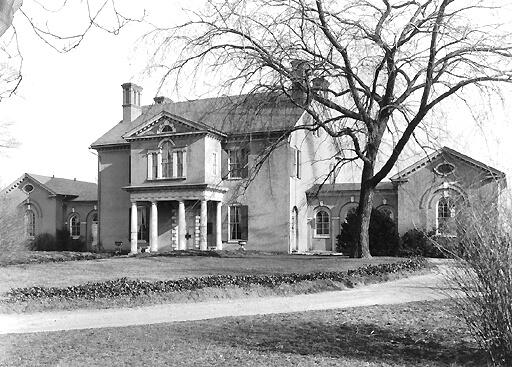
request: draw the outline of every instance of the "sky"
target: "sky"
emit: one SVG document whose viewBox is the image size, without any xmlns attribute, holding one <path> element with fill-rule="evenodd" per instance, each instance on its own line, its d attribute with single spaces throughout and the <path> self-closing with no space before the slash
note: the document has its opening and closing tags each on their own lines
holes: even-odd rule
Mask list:
<svg viewBox="0 0 512 367">
<path fill-rule="evenodd" d="M 23 17 L 17 14 L 13 22 L 19 34 L 20 50 L 23 56 L 23 80 L 15 96 L 0 101 L 0 122 L 12 122 L 11 135 L 21 143 L 19 147 L 0 154 L 0 186 L 5 186 L 26 172 L 51 176 L 71 178 L 95 182 L 97 177 L 97 163 L 96 152 L 89 149 L 90 144 L 122 119 L 122 83 L 132 81 L 144 87 L 141 104 L 150 104 L 156 92 L 157 80 L 143 74 L 145 54 L 138 46 L 138 39 L 149 29 L 141 23 L 130 24 L 116 36 L 94 29 L 89 33 L 80 46 L 66 54 L 58 54 L 36 37 Z M 436 143 L 448 146 L 503 171 L 512 178 L 512 142 L 512 125 L 509 117 L 512 113 L 512 89 L 504 91 L 504 103 L 494 100 L 487 109 L 476 109 L 481 125 L 475 124 L 472 115 L 459 105 L 451 104 L 444 109 L 444 113 L 435 117 L 445 131 L 444 136 Z M 201 6 L 202 0 L 148 0 L 143 2 L 130 2 L 126 11 L 135 17 L 143 13 L 143 6 L 147 9 L 147 18 L 157 24 L 160 22 L 168 26 L 180 23 L 187 17 L 183 9 L 193 9 Z M 66 20 L 60 26 L 72 28 L 70 21 Z M 481 101 L 475 99 L 475 105 L 479 106 Z M 30 2 L 26 0 L 24 6 L 28 6 Z"/>
</svg>

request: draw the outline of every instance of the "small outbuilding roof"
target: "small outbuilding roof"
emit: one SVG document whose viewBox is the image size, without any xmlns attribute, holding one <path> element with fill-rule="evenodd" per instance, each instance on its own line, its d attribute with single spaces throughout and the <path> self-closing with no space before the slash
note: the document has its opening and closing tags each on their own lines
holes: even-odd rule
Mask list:
<svg viewBox="0 0 512 367">
<path fill-rule="evenodd" d="M 98 187 L 96 183 L 94 183 L 63 178 L 53 177 L 29 173 L 25 173 L 16 180 L 3 191 L 7 192 L 11 191 L 19 186 L 23 181 L 28 180 L 37 184 L 53 195 L 69 196 L 71 201 L 97 201 L 97 193 Z"/>
</svg>

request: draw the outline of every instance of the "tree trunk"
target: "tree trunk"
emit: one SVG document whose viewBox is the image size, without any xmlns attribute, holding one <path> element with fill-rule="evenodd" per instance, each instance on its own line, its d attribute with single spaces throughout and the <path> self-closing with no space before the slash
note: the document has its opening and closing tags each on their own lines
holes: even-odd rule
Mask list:
<svg viewBox="0 0 512 367">
<path fill-rule="evenodd" d="M 358 244 L 356 248 L 357 257 L 366 258 L 372 258 L 369 247 L 369 229 L 372 209 L 373 205 L 374 189 L 373 187 L 368 187 L 361 190 L 361 191 L 358 209 L 359 216 L 358 226 L 359 224 L 358 233 Z"/>
<path fill-rule="evenodd" d="M 370 179 L 373 177 L 374 163 L 364 165 L 361 180 L 361 186 L 359 202 L 357 211 L 358 215 L 358 240 L 353 252 L 352 257 L 363 258 L 372 258 L 369 247 L 369 230 L 375 187 L 370 184 Z"/>
</svg>

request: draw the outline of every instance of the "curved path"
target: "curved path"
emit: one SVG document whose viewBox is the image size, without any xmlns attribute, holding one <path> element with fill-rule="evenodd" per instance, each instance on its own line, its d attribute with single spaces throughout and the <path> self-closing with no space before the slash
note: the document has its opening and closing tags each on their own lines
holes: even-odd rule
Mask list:
<svg viewBox="0 0 512 367">
<path fill-rule="evenodd" d="M 438 270 L 432 273 L 362 287 L 348 290 L 282 297 L 251 298 L 194 303 L 168 304 L 131 308 L 46 312 L 27 314 L 0 314 L 0 334 L 38 332 L 127 326 L 198 320 L 223 317 L 295 312 L 344 308 L 382 304 L 396 304 L 417 301 L 441 299 L 449 297 L 453 292 L 443 286 L 444 282 L 444 274 L 447 270 L 445 266 L 439 266 Z"/>
</svg>

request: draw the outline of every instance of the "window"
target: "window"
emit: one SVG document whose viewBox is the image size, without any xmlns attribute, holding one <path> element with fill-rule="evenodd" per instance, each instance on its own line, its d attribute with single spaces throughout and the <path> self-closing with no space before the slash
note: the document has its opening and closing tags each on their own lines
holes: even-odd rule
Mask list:
<svg viewBox="0 0 512 367">
<path fill-rule="evenodd" d="M 151 177 L 151 179 L 159 178 L 182 178 L 186 176 L 186 148 L 176 148 L 174 143 L 169 140 L 165 140 L 161 145 L 159 153 L 148 154 L 148 178 Z M 158 171 L 160 159 L 161 159 L 161 167 L 160 177 L 158 175 Z M 149 168 L 151 162 L 151 171 Z"/>
<path fill-rule="evenodd" d="M 245 149 L 234 149 L 229 151 L 228 162 L 229 174 L 229 178 L 246 178 L 248 175 L 248 151 Z"/>
<path fill-rule="evenodd" d="M 177 151 L 172 154 L 176 156 L 177 165 L 176 176 L 177 177 L 182 177 L 184 176 L 183 171 L 184 164 L 183 159 L 183 151 Z"/>
<path fill-rule="evenodd" d="M 80 237 L 80 219 L 78 215 L 79 214 L 75 214 L 71 216 L 69 222 L 69 231 L 71 235 L 72 238 L 76 238 Z"/>
<path fill-rule="evenodd" d="M 302 178 L 301 177 L 301 151 L 297 149 L 296 151 L 295 158 L 295 166 L 296 170 L 295 174 L 298 179 Z"/>
<path fill-rule="evenodd" d="M 248 206 L 239 205 L 235 206 L 229 206 L 229 226 L 230 240 L 247 240 L 248 236 Z"/>
<path fill-rule="evenodd" d="M 173 144 L 169 141 L 165 141 L 162 145 L 162 177 L 166 178 L 170 178 L 173 177 Z"/>
<path fill-rule="evenodd" d="M 456 235 L 455 220 L 454 222 L 455 214 L 455 207 L 454 202 L 451 198 L 447 197 L 442 197 L 437 204 L 437 233 L 443 235 Z"/>
<path fill-rule="evenodd" d="M 169 125 L 165 125 L 161 130 L 162 133 L 170 132 L 174 132 L 174 131 L 173 127 Z"/>
<path fill-rule="evenodd" d="M 158 176 L 158 154 L 156 153 L 150 153 L 151 155 L 151 163 L 152 169 L 150 177 L 152 179 L 156 179 Z"/>
<path fill-rule="evenodd" d="M 36 219 L 34 211 L 30 209 L 28 209 L 25 213 L 25 215 L 26 233 L 28 237 L 34 237 L 36 233 Z"/>
<path fill-rule="evenodd" d="M 329 236 L 330 232 L 330 225 L 329 214 L 324 210 L 319 210 L 316 215 L 315 226 L 315 232 L 317 236 L 323 236 L 321 237 Z"/>
<path fill-rule="evenodd" d="M 149 240 L 148 214 L 147 209 L 149 208 L 143 207 L 138 207 L 137 210 L 137 222 L 138 226 L 137 235 L 137 239 L 140 241 L 144 241 L 148 242 Z"/>
<path fill-rule="evenodd" d="M 215 177 L 217 174 L 217 155 L 214 151 L 214 153 L 212 153 L 212 173 Z"/>
</svg>

